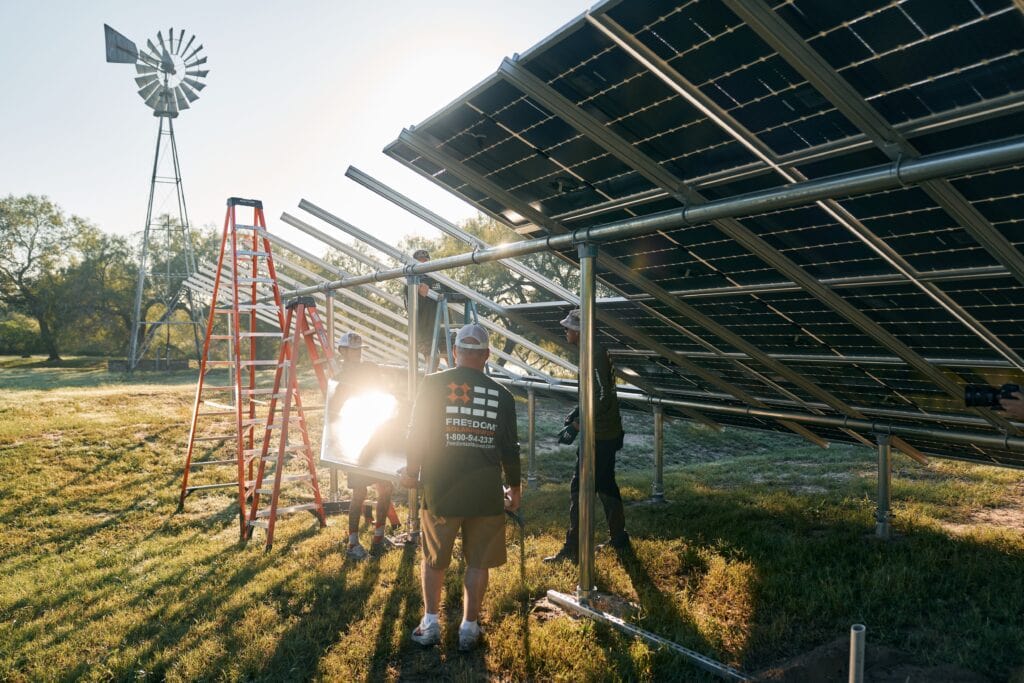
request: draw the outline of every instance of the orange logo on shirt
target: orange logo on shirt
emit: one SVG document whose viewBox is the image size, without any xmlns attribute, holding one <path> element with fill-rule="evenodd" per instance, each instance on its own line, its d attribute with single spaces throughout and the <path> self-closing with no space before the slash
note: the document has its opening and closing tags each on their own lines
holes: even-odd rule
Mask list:
<svg viewBox="0 0 1024 683">
<path fill-rule="evenodd" d="M 466 384 L 459 385 L 451 382 L 448 386 L 450 390 L 448 397 L 448 401 L 451 402 L 460 401 L 465 404 L 470 403 L 470 386 Z"/>
</svg>

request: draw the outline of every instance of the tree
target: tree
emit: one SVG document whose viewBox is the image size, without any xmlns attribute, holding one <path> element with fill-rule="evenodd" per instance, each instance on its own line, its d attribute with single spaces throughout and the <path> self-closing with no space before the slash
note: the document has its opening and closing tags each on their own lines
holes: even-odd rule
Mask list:
<svg viewBox="0 0 1024 683">
<path fill-rule="evenodd" d="M 75 292 L 70 288 L 67 273 L 76 260 L 70 246 L 77 232 L 87 222 L 75 216 L 67 217 L 61 208 L 44 196 L 28 195 L 21 197 L 10 195 L 0 200 L 0 299 L 9 309 L 29 316 L 38 322 L 40 339 L 51 360 L 59 360 L 58 335 L 69 322 L 76 305 L 73 299 Z"/>
</svg>

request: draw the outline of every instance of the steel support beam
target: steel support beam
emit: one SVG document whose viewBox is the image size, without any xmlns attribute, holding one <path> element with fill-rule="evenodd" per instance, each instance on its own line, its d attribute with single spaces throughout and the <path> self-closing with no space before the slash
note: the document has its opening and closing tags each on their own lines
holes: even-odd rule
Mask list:
<svg viewBox="0 0 1024 683">
<path fill-rule="evenodd" d="M 725 4 L 852 122 L 870 138 L 879 149 L 893 160 L 920 157 L 919 151 L 898 131 L 780 17 L 760 0 L 725 0 Z M 919 280 L 919 273 L 900 255 L 832 199 L 823 208 L 885 260 L 896 270 L 902 273 L 961 323 L 1020 369 L 1024 371 L 1024 359 L 972 316 L 942 290 Z M 922 182 L 921 188 L 992 256 L 1020 282 L 1024 285 L 1024 255 L 1006 238 L 945 179 Z M 806 181 L 806 176 L 793 168 L 781 169 L 776 163 L 774 167 L 792 182 Z"/>
<path fill-rule="evenodd" d="M 664 407 L 656 404 L 653 408 L 653 438 L 654 460 L 654 473 L 652 485 L 651 502 L 658 503 L 666 503 L 664 495 Z"/>
<path fill-rule="evenodd" d="M 881 540 L 889 540 L 891 536 L 891 489 L 892 461 L 890 441 L 891 437 L 887 434 L 878 434 L 877 439 L 878 456 L 877 493 L 876 526 L 875 531 L 876 537 Z"/>
<path fill-rule="evenodd" d="M 884 347 L 900 356 L 952 396 L 960 396 L 960 386 L 941 372 L 924 362 L 919 355 L 865 314 L 828 288 L 775 248 L 733 218 L 722 218 L 709 221 L 718 229 L 763 261 L 789 278 Z M 516 64 L 505 59 L 499 71 L 515 86 L 617 158 L 655 184 L 662 187 L 683 204 L 705 204 L 706 200 L 616 134 L 545 83 Z M 557 227 L 537 210 L 524 214 L 516 207 L 512 207 L 534 223 L 539 217 L 544 227 L 557 232 Z M 989 421 L 1003 429 L 1013 429 L 1006 421 L 991 415 Z M 819 388 L 818 398 L 830 404 L 837 399 Z M 815 385 L 804 380 L 807 390 Z M 750 349 L 762 355 L 760 351 L 748 344 Z M 502 202 L 503 196 L 490 195 Z M 836 410 L 848 412 L 837 405 Z"/>
</svg>

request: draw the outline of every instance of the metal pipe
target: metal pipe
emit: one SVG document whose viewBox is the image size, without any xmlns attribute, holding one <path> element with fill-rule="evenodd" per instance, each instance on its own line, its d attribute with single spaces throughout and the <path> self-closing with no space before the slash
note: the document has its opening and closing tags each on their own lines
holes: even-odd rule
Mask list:
<svg viewBox="0 0 1024 683">
<path fill-rule="evenodd" d="M 724 218 L 736 218 L 796 206 L 810 204 L 822 199 L 851 196 L 894 189 L 928 180 L 999 168 L 1024 161 L 1024 138 L 1019 137 L 994 143 L 908 160 L 902 160 L 862 170 L 784 186 L 639 217 L 612 222 L 599 226 L 574 230 L 568 233 L 512 243 L 376 272 L 325 283 L 294 292 L 299 295 L 395 279 L 413 274 L 422 274 L 547 251 L 569 249 L 582 242 L 599 242 L 629 238 L 662 230 L 668 231 L 689 225 L 697 225 Z"/>
<path fill-rule="evenodd" d="M 579 461 L 578 523 L 579 543 L 579 583 L 577 594 L 581 603 L 587 603 L 593 588 L 594 542 L 595 468 L 596 439 L 595 430 L 596 398 L 594 384 L 594 339 L 596 306 L 595 301 L 596 290 L 594 264 L 597 254 L 596 246 L 589 244 L 581 244 L 578 251 L 580 266 L 580 326 L 578 343 L 579 351 L 579 399 L 581 427 Z"/>
<path fill-rule="evenodd" d="M 891 487 L 892 465 L 890 435 L 880 433 L 877 437 L 878 451 L 878 469 L 876 523 L 875 536 L 881 540 L 889 540 L 891 536 Z"/>
<path fill-rule="evenodd" d="M 723 404 L 700 401 L 657 397 L 628 392 L 617 391 L 617 396 L 622 399 L 654 405 L 660 405 L 677 408 L 689 408 L 707 412 L 776 419 L 783 419 L 794 422 L 847 429 L 866 434 L 887 434 L 893 436 L 916 437 L 949 443 L 984 446 L 1006 450 L 1024 452 L 1024 438 L 999 434 L 949 430 L 880 421 L 804 413 L 792 411 Z M 571 385 L 544 385 L 526 380 L 501 380 L 505 385 L 522 387 L 537 386 L 544 390 L 561 393 L 576 393 Z M 1004 466 L 1015 466 L 1010 463 L 1000 462 Z M 1017 467 L 1024 467 L 1022 462 Z"/>
<path fill-rule="evenodd" d="M 747 681 L 752 680 L 740 671 L 680 645 L 674 642 L 628 623 L 622 619 L 611 614 L 593 609 L 570 596 L 550 589 L 547 593 L 547 599 L 561 608 L 613 627 L 627 634 L 641 639 L 657 647 L 663 647 L 676 654 L 681 656 L 694 665 L 721 678 L 732 681 Z"/>
<path fill-rule="evenodd" d="M 866 627 L 862 624 L 855 624 L 851 626 L 850 637 L 849 666 L 849 683 L 863 683 L 864 679 L 864 668 Z"/>
<path fill-rule="evenodd" d="M 665 503 L 663 478 L 664 470 L 664 407 L 656 404 L 653 408 L 654 452 L 654 475 L 652 489 L 651 501 L 657 503 Z"/>
<path fill-rule="evenodd" d="M 414 405 L 417 395 L 418 371 L 418 352 L 417 348 L 418 340 L 417 327 L 419 288 L 420 278 L 411 274 L 407 279 L 408 342 L 408 398 L 410 407 Z M 420 491 L 418 486 L 409 492 L 409 522 L 410 534 L 413 539 L 418 539 L 420 527 L 419 521 Z"/>
<path fill-rule="evenodd" d="M 528 430 L 527 429 L 528 443 L 528 464 L 527 483 L 530 487 L 534 486 L 537 480 L 536 469 L 536 393 L 535 387 L 528 387 L 527 394 Z"/>
</svg>

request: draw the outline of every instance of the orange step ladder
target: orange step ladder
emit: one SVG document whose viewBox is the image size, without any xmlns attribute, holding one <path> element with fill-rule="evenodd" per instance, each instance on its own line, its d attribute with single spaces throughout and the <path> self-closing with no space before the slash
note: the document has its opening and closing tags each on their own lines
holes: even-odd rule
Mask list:
<svg viewBox="0 0 1024 683">
<path fill-rule="evenodd" d="M 275 378 L 280 370 L 280 359 L 275 357 L 286 324 L 262 204 L 259 200 L 231 197 L 228 201 L 204 341 L 179 499 L 179 510 L 184 509 L 185 499 L 193 493 L 225 488 L 236 489 L 240 540 L 248 537 L 247 505 L 257 484 L 254 478 L 257 462 L 265 453 L 269 433 L 274 427 L 268 411 L 275 389 L 268 385 L 266 371 L 275 370 Z M 238 207 L 252 208 L 251 224 L 238 223 Z M 192 478 L 201 471 L 202 478 L 213 482 L 196 484 Z M 304 411 L 297 411 L 304 424 Z"/>
<path fill-rule="evenodd" d="M 334 372 L 334 354 L 312 297 L 300 297 L 289 302 L 284 327 L 285 334 L 280 348 L 257 473 L 253 479 L 247 525 L 247 538 L 251 538 L 255 527 L 266 528 L 266 550 L 271 549 L 277 519 L 282 515 L 305 510 L 311 511 L 318 519 L 321 527 L 327 526 L 316 470 L 316 462 L 310 441 L 298 383 L 298 354 L 304 344 L 319 383 L 325 393 L 328 379 Z M 313 501 L 281 506 L 280 496 L 283 483 L 307 483 L 312 487 Z M 297 424 L 300 442 L 295 444 L 290 440 L 293 421 Z M 279 432 L 276 452 L 271 452 L 272 431 L 275 427 Z M 296 461 L 300 463 L 299 472 L 286 473 L 288 466 Z M 268 463 L 273 465 L 271 486 L 266 485 Z M 260 505 L 263 496 L 270 496 L 270 506 L 261 509 Z M 292 415 L 293 404 L 297 415 Z"/>
</svg>

